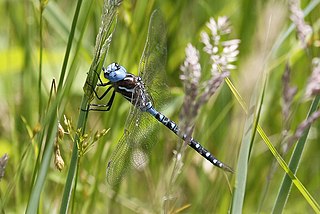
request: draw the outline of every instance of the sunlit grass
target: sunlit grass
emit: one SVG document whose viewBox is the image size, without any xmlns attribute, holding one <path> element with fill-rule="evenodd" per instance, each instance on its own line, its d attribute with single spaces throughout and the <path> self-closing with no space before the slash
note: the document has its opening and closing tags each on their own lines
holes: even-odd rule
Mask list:
<svg viewBox="0 0 320 214">
<path fill-rule="evenodd" d="M 296 155 L 294 145 L 283 153 L 284 133 L 291 137 L 301 122 L 306 119 L 310 108 L 319 109 L 317 99 L 311 98 L 313 104 L 303 97 L 312 71 L 312 58 L 319 55 L 318 38 L 314 36 L 308 37 L 306 49 L 301 48 L 301 43 L 296 36 L 296 29 L 288 17 L 288 5 L 280 3 L 258 3 L 254 1 L 147 1 L 123 1 L 117 12 L 117 21 L 106 60 L 96 55 L 95 44 L 101 21 L 103 1 L 83 1 L 79 11 L 79 18 L 75 26 L 71 24 L 74 19 L 77 2 L 55 2 L 49 0 L 43 12 L 42 38 L 39 37 L 40 21 L 39 2 L 26 2 L 6 1 L 1 3 L 0 95 L 1 99 L 0 157 L 6 153 L 9 157 L 4 176 L 0 182 L 0 210 L 7 213 L 21 213 L 27 210 L 33 214 L 37 209 L 41 213 L 65 211 L 73 212 L 118 213 L 158 213 L 162 212 L 201 213 L 227 213 L 229 209 L 239 214 L 241 208 L 244 213 L 260 212 L 270 213 L 275 206 L 274 214 L 280 212 L 290 213 L 300 210 L 304 212 L 319 212 L 319 172 L 320 165 L 319 148 L 319 120 L 313 123 L 305 139 L 296 139 L 303 144 L 303 153 Z M 191 149 L 187 148 L 182 160 L 181 171 L 176 171 L 174 151 L 179 149 L 180 140 L 164 127 L 159 129 L 159 138 L 152 149 L 148 167 L 142 171 L 134 170 L 125 177 L 118 188 L 112 188 L 106 181 L 105 172 L 111 153 L 122 135 L 130 104 L 120 96 L 116 96 L 112 109 L 108 112 L 90 112 L 87 116 L 85 111 L 88 101 L 81 98 L 90 95 L 91 86 L 83 89 L 87 76 L 89 82 L 98 80 L 92 70 L 115 61 L 125 66 L 128 71 L 136 74 L 146 38 L 150 15 L 155 8 L 159 8 L 164 16 L 167 27 L 168 48 L 167 81 L 171 98 L 163 113 L 178 123 L 184 95 L 180 73 L 180 66 L 184 60 L 186 47 L 189 42 L 201 51 L 200 34 L 211 17 L 228 16 L 233 29 L 231 37 L 241 39 L 237 69 L 232 71 L 225 83 L 201 109 L 195 120 L 193 136 L 213 154 L 236 170 L 236 174 L 227 174 L 222 170 L 213 167 Z M 297 86 L 297 93 L 290 104 L 289 117 L 285 120 L 282 108 L 284 104 L 282 75 L 286 64 L 290 64 L 291 72 L 290 86 Z M 60 172 L 54 166 L 54 144 L 57 135 L 58 119 L 66 131 L 63 114 L 70 120 L 73 131 L 65 134 L 59 145 L 65 168 Z M 319 1 L 302 1 L 301 7 L 306 8 L 305 21 L 314 27 L 315 35 L 318 29 L 319 16 L 317 12 Z M 73 143 L 76 133 L 85 142 L 95 142 L 80 158 L 77 153 L 80 144 Z M 295 156 L 300 164 L 296 174 L 284 179 L 286 167 Z M 210 66 L 208 57 L 200 56 L 204 79 L 210 76 Z M 39 66 L 42 62 L 41 103 L 38 93 Z M 50 95 L 51 81 L 54 77 L 59 84 L 57 92 Z M 93 140 L 96 132 L 111 128 L 105 135 Z M 69 61 L 64 61 L 67 47 L 70 47 Z M 43 58 L 39 61 L 40 41 L 42 42 Z M 284 190 L 291 186 L 292 178 L 296 178 L 290 192 Z M 76 183 L 72 183 L 74 174 Z"/>
</svg>

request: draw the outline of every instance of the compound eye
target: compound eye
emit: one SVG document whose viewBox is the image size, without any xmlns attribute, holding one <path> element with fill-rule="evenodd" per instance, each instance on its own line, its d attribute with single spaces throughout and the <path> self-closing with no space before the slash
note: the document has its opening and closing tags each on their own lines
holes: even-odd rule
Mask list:
<svg viewBox="0 0 320 214">
<path fill-rule="evenodd" d="M 110 65 L 106 68 L 107 69 L 103 68 L 104 74 L 110 75 L 109 74 L 113 71 L 112 65 Z"/>
<path fill-rule="evenodd" d="M 109 66 L 106 70 L 107 71 L 104 73 L 109 74 L 113 71 L 112 70 Z"/>
<path fill-rule="evenodd" d="M 115 63 L 116 70 L 119 70 L 120 69 L 120 65 L 117 63 Z"/>
</svg>

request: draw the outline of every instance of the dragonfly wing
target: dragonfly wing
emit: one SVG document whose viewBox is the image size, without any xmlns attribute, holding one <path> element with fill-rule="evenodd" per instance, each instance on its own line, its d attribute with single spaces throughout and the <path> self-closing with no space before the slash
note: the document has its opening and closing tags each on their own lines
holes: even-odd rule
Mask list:
<svg viewBox="0 0 320 214">
<path fill-rule="evenodd" d="M 144 82 L 147 88 L 149 93 L 158 107 L 166 97 L 167 96 L 163 96 L 167 93 L 160 93 L 166 90 L 166 82 L 165 73 L 167 53 L 166 25 L 163 16 L 159 10 L 155 10 L 152 14 L 150 19 L 147 38 L 142 56 L 141 57 L 139 67 L 139 75 Z"/>
<path fill-rule="evenodd" d="M 138 168 L 142 168 L 148 160 L 151 148 L 156 141 L 157 132 L 156 131 L 159 125 L 151 115 L 146 112 L 142 112 L 138 106 L 142 101 L 136 98 L 136 102 L 131 106 L 129 114 L 126 121 L 125 131 L 116 148 L 112 155 L 111 159 L 108 164 L 107 171 L 107 179 L 109 184 L 115 185 L 121 181 L 126 173 L 133 167 Z M 143 53 L 139 65 L 139 74 L 148 90 L 148 94 L 151 95 L 156 102 L 164 97 L 165 93 L 161 93 L 165 88 L 165 72 L 167 48 L 166 47 L 166 33 L 164 21 L 159 10 L 155 10 L 152 14 L 150 20 L 147 39 Z M 144 91 L 137 91 L 136 93 L 144 94 Z"/>
<path fill-rule="evenodd" d="M 130 135 L 128 131 L 125 131 L 125 132 L 118 143 L 116 148 L 113 153 L 109 162 L 108 163 L 107 170 L 106 175 L 107 173 L 107 180 L 109 184 L 113 186 L 117 184 L 121 181 L 123 177 L 131 167 L 131 162 L 128 162 L 130 154 L 132 153 L 132 148 L 127 141 L 128 140 Z"/>
<path fill-rule="evenodd" d="M 130 108 L 130 112 L 126 120 L 125 126 L 124 133 L 118 143 L 108 163 L 107 170 L 107 180 L 109 184 L 113 186 L 117 184 L 121 181 L 128 170 L 132 168 L 132 164 L 131 159 L 132 153 L 135 147 L 138 147 L 138 142 L 135 141 L 135 135 L 134 133 L 139 131 L 135 125 L 139 120 L 142 112 L 137 108 L 133 104 Z"/>
<path fill-rule="evenodd" d="M 145 112 L 141 112 L 139 109 L 132 106 L 131 112 L 128 117 L 125 130 L 123 135 L 118 143 L 116 148 L 113 153 L 107 167 L 107 180 L 109 184 L 113 186 L 119 183 L 128 172 L 133 168 L 139 169 L 143 169 L 147 163 L 149 159 L 150 152 L 153 145 L 156 141 L 156 127 L 159 124 L 154 122 L 152 116 Z"/>
</svg>

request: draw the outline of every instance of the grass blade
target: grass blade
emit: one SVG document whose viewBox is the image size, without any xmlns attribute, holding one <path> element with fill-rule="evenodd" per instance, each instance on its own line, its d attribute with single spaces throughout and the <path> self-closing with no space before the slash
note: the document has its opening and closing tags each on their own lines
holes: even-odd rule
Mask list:
<svg viewBox="0 0 320 214">
<path fill-rule="evenodd" d="M 289 196 L 291 187 L 292 185 L 292 181 L 294 181 L 290 175 L 291 174 L 285 174 L 285 175 L 282 181 L 281 187 L 279 190 L 276 201 L 273 208 L 273 213 L 282 213 L 282 212 L 287 201 Z M 302 136 L 298 141 L 292 154 L 291 159 L 290 157 L 289 167 L 292 171 L 293 174 L 296 174 L 301 158 L 303 150 L 304 150 L 306 144 L 306 140 L 309 133 L 310 127 L 310 125 L 304 132 Z M 311 196 L 312 195 L 307 194 L 306 199 L 316 212 L 318 213 L 320 212 L 320 208 L 318 204 L 316 202 Z M 314 100 L 309 111 L 307 118 L 309 118 L 311 114 L 317 110 L 319 104 L 320 96 L 317 96 Z M 299 184 L 300 188 L 303 189 L 305 188 L 303 186 Z"/>
<path fill-rule="evenodd" d="M 100 71 L 104 62 L 107 52 L 112 36 L 112 34 L 115 28 L 115 24 L 116 8 L 120 5 L 120 1 L 106 1 L 104 3 L 104 8 L 103 12 L 101 25 L 99 33 L 97 37 L 94 60 L 93 61 L 90 68 L 84 89 L 85 93 L 82 99 L 80 109 L 84 109 L 88 109 L 89 103 L 91 99 L 92 87 L 86 83 L 90 81 L 90 85 L 96 85 L 97 77 L 95 72 Z M 88 111 L 81 110 L 77 126 L 77 130 L 79 130 L 74 138 L 74 143 L 71 161 L 69 170 L 64 191 L 63 197 L 60 209 L 60 213 L 67 213 L 68 208 L 72 191 L 72 185 L 77 176 L 76 172 L 78 169 L 79 159 L 78 148 L 81 144 L 80 140 L 85 131 L 85 127 L 88 114 Z M 76 181 L 75 186 L 76 188 Z"/>
<path fill-rule="evenodd" d="M 51 157 L 53 153 L 53 143 L 55 139 L 56 135 L 54 134 L 57 132 L 56 115 L 56 110 L 58 102 L 56 100 L 50 109 L 49 113 L 47 114 L 49 115 L 46 119 L 45 124 L 48 124 L 48 128 L 43 131 L 47 133 L 46 144 L 44 150 L 43 158 L 42 159 L 40 165 L 39 172 L 34 185 L 32 189 L 31 195 L 27 206 L 26 213 L 37 213 L 38 211 L 39 202 L 41 193 L 48 173 Z M 54 121 L 52 122 L 49 121 Z"/>
<path fill-rule="evenodd" d="M 257 128 L 257 130 L 259 134 L 268 147 L 271 152 L 276 159 L 279 164 L 290 178 L 294 184 L 310 205 L 316 212 L 320 213 L 320 207 L 315 200 L 295 175 L 289 168 L 288 166 L 281 156 L 271 142 L 268 137 L 265 133 L 260 125 L 258 123 Z M 234 86 L 229 78 L 226 78 L 226 82 L 241 106 L 247 114 L 248 110 L 245 103 L 243 99 Z"/>
<path fill-rule="evenodd" d="M 58 91 L 61 90 L 61 89 L 63 85 L 65 74 L 68 62 L 71 49 L 72 45 L 72 41 L 73 41 L 76 29 L 76 27 L 82 3 L 82 0 L 78 0 L 74 16 L 72 23 L 71 30 L 68 39 L 67 47 L 62 67 L 61 72 L 59 79 L 58 87 Z"/>
<path fill-rule="evenodd" d="M 251 104 L 248 114 L 247 120 L 245 126 L 245 130 L 243 139 L 241 145 L 237 168 L 236 180 L 236 184 L 233 196 L 232 205 L 232 213 L 237 213 L 241 210 L 243 210 L 243 206 L 245 193 L 246 182 L 247 178 L 248 166 L 250 155 L 254 140 L 261 111 L 266 87 L 266 79 L 265 79 L 262 93 L 257 113 L 255 113 L 256 107 L 256 103 L 257 93 L 254 93 L 252 97 Z M 257 84 L 256 87 L 257 89 L 260 84 Z"/>
</svg>

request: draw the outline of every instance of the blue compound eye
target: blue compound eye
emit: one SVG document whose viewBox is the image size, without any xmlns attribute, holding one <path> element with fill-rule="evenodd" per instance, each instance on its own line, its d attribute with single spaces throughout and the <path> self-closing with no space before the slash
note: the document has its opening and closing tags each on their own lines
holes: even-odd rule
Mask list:
<svg viewBox="0 0 320 214">
<path fill-rule="evenodd" d="M 103 69 L 104 73 L 104 77 L 111 81 L 112 82 L 117 82 L 124 79 L 127 73 L 125 68 L 116 63 L 110 63 L 112 64 L 108 65 L 106 69 Z"/>
<path fill-rule="evenodd" d="M 114 64 L 114 68 L 115 66 L 116 70 L 119 70 L 121 67 L 119 64 L 115 63 Z"/>
</svg>

